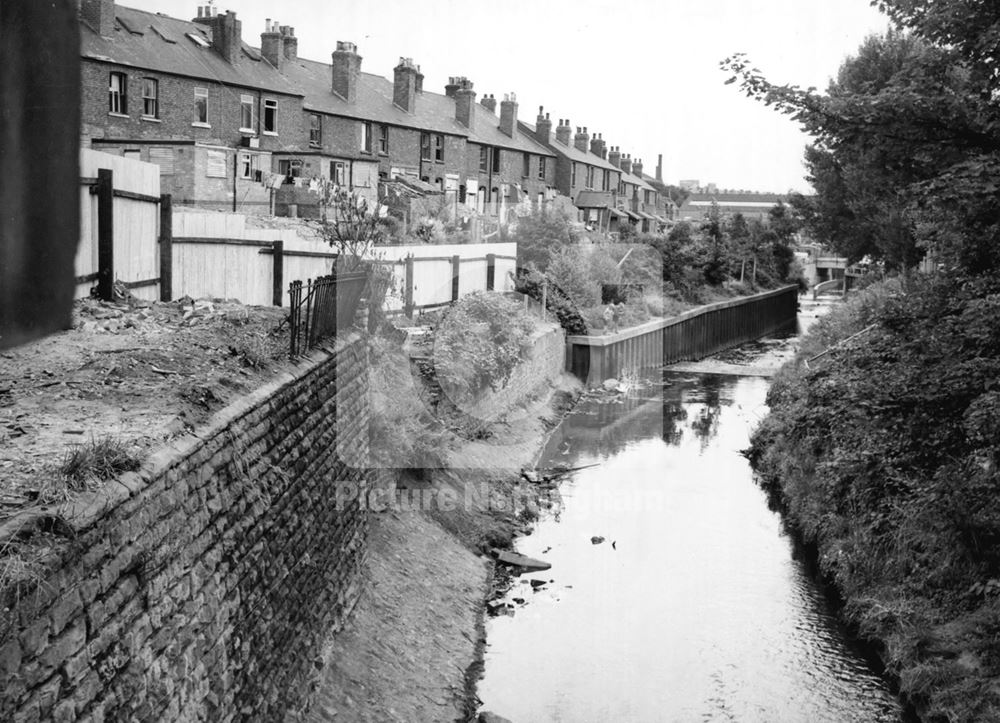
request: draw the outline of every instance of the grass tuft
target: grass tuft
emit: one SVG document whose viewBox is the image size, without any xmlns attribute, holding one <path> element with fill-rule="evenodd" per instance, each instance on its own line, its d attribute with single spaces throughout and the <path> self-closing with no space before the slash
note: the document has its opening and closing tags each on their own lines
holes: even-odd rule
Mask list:
<svg viewBox="0 0 1000 723">
<path fill-rule="evenodd" d="M 122 441 L 108 435 L 84 444 L 75 446 L 66 452 L 58 469 L 59 474 L 69 489 L 77 491 L 89 488 L 95 483 L 112 479 L 122 472 L 138 470 L 142 461 Z"/>
</svg>

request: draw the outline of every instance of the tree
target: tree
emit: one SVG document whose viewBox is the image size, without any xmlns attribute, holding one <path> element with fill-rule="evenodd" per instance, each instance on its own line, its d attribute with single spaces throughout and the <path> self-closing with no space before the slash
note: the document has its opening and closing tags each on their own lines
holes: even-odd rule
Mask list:
<svg viewBox="0 0 1000 723">
<path fill-rule="evenodd" d="M 368 200 L 354 192 L 338 189 L 331 191 L 328 200 L 329 212 L 318 228 L 325 241 L 339 253 L 338 261 L 342 271 L 353 271 L 362 268 L 365 260 L 372 260 L 373 248 L 384 241 L 385 231 L 376 209 L 369 209 Z"/>
<path fill-rule="evenodd" d="M 816 140 L 806 157 L 817 195 L 804 214 L 814 235 L 855 258 L 870 252 L 895 267 L 912 266 L 929 247 L 955 267 L 970 271 L 990 270 L 1000 263 L 1000 226 L 989 214 L 988 179 L 1000 173 L 1000 113 L 994 100 L 998 80 L 987 49 L 997 47 L 1000 11 L 989 4 L 970 2 L 931 3 L 917 0 L 885 0 L 878 3 L 896 20 L 915 32 L 894 31 L 867 39 L 856 56 L 847 60 L 825 94 L 791 85 L 776 85 L 766 80 L 741 53 L 722 62 L 745 93 L 796 119 Z M 942 189 L 951 203 L 961 205 L 971 224 L 942 205 Z"/>
</svg>

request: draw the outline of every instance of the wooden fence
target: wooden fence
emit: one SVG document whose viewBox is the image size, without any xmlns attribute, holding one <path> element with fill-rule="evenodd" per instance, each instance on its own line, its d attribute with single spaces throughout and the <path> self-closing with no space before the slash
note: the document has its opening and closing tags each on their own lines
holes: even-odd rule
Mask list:
<svg viewBox="0 0 1000 723">
<path fill-rule="evenodd" d="M 160 262 L 157 240 L 160 228 L 160 175 L 158 166 L 82 148 L 80 155 L 80 237 L 75 258 L 75 299 L 88 296 L 95 284 L 99 298 L 111 299 L 114 282 L 121 282 L 137 297 L 152 300 L 159 298 Z"/>
<path fill-rule="evenodd" d="M 163 234 L 164 253 L 172 260 L 172 298 L 209 296 L 238 299 L 244 303 L 262 305 L 282 305 L 281 296 L 290 281 L 313 279 L 330 274 L 337 254 L 316 234 L 300 233 L 302 229 L 289 226 L 278 228 L 249 228 L 242 214 L 179 211 L 173 211 L 170 231 Z M 513 290 L 512 275 L 516 265 L 516 243 L 511 243 L 451 245 L 409 245 L 377 247 L 372 260 L 389 266 L 394 279 L 393 292 L 387 301 L 388 311 L 408 313 L 447 304 L 474 290 Z"/>
<path fill-rule="evenodd" d="M 798 287 L 793 285 L 748 297 L 725 301 L 696 308 L 672 318 L 657 320 L 616 333 L 602 336 L 567 336 L 567 370 L 589 384 L 596 384 L 606 379 L 619 377 L 623 371 L 636 371 L 684 360 L 695 360 L 764 336 L 795 322 L 798 305 Z"/>
</svg>

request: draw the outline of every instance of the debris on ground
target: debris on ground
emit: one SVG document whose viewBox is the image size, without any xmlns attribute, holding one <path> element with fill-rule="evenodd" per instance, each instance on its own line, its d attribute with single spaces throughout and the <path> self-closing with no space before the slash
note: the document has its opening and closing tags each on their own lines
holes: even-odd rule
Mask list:
<svg viewBox="0 0 1000 723">
<path fill-rule="evenodd" d="M 138 299 L 122 286 L 113 302 L 86 299 L 75 302 L 72 328 L 0 354 L 0 522 L 23 507 L 37 504 L 40 490 L 49 490 L 62 479 L 58 465 L 74 450 L 98 440 L 113 440 L 139 456 L 205 421 L 214 412 L 263 382 L 287 353 L 287 310 L 273 307 L 249 307 L 232 300 L 183 298 L 173 302 L 152 302 Z"/>
</svg>

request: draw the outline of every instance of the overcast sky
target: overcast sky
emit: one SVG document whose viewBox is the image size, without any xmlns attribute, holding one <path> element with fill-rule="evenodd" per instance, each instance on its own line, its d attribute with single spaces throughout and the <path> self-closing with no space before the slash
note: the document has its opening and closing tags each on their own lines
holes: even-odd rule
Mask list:
<svg viewBox="0 0 1000 723">
<path fill-rule="evenodd" d="M 400 56 L 410 57 L 423 68 L 426 88 L 441 93 L 449 75 L 464 75 L 473 81 L 478 94 L 516 92 L 520 117 L 532 123 L 541 104 L 555 121 L 568 117 L 572 125 L 603 133 L 605 141 L 644 161 L 646 173 L 653 174 L 658 152 L 664 155 L 664 180 L 695 179 L 723 187 L 782 192 L 792 189 L 809 192 L 801 159 L 807 139 L 792 122 L 740 94 L 735 85 L 727 86 L 718 61 L 741 50 L 773 81 L 825 88 L 846 56 L 853 53 L 867 34 L 884 31 L 889 22 L 864 0 L 524 0 L 517 2 L 466 0 L 216 0 L 218 10 L 234 10 L 242 21 L 244 39 L 257 47 L 267 17 L 295 27 L 301 57 L 328 62 L 337 40 L 355 41 L 363 58 L 362 70 L 390 78 Z M 119 0 L 120 4 L 192 19 L 199 3 L 170 0 Z"/>
</svg>

